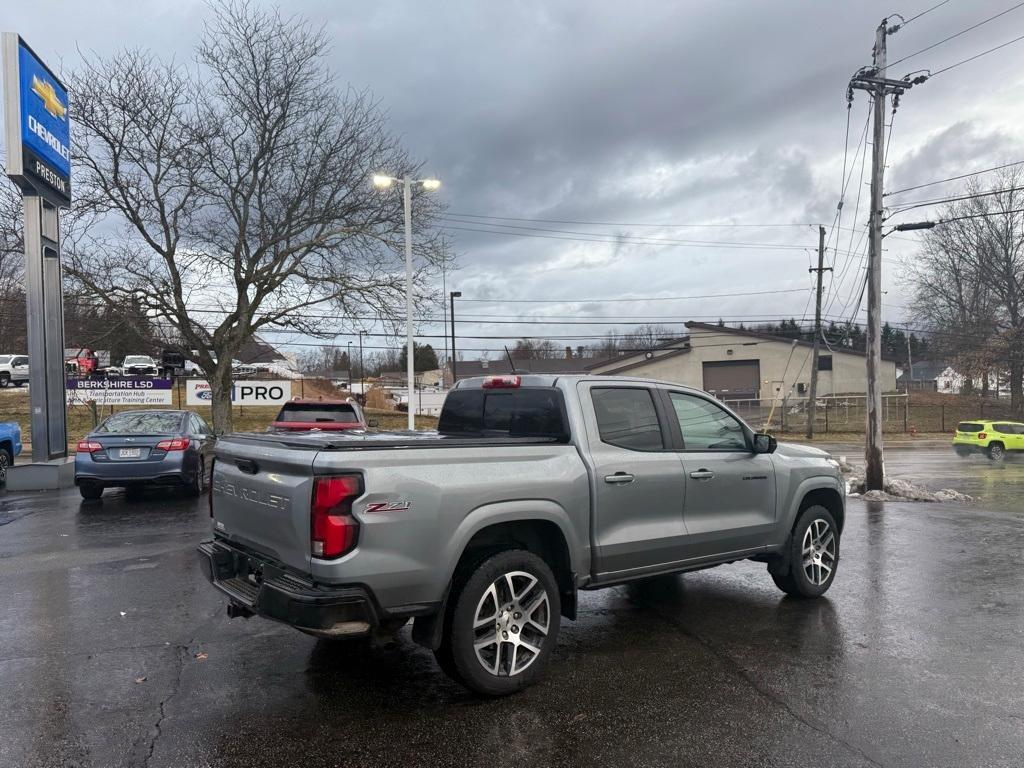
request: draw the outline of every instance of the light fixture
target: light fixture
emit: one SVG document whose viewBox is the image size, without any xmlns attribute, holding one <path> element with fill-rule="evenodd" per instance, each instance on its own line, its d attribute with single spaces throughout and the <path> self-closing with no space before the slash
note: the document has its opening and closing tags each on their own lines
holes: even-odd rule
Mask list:
<svg viewBox="0 0 1024 768">
<path fill-rule="evenodd" d="M 421 183 L 424 188 L 429 191 L 433 191 L 438 189 L 441 185 L 441 181 L 437 179 L 424 179 Z"/>
<path fill-rule="evenodd" d="M 372 176 L 372 182 L 375 187 L 379 189 L 385 189 L 390 187 L 395 180 L 389 176 L 377 174 Z"/>
</svg>

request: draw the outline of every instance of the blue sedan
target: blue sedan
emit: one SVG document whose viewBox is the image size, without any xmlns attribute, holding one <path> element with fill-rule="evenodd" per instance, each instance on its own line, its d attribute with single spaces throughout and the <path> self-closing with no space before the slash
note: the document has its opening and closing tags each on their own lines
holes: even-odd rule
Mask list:
<svg viewBox="0 0 1024 768">
<path fill-rule="evenodd" d="M 204 492 L 212 461 L 215 438 L 213 432 L 199 415 L 190 411 L 166 410 L 121 411 L 107 418 L 77 444 L 75 459 L 75 481 L 84 499 L 99 499 L 104 489 L 110 487 L 124 487 L 131 494 L 146 486 L 162 486 L 183 487 L 190 495 L 198 496 Z"/>
</svg>

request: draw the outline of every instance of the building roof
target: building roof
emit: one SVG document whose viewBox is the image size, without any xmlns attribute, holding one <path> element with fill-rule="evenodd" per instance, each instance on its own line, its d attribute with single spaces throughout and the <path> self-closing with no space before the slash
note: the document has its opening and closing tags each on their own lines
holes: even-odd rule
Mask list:
<svg viewBox="0 0 1024 768">
<path fill-rule="evenodd" d="M 248 340 L 244 342 L 236 355 L 236 359 L 245 364 L 260 363 L 268 363 L 283 358 L 282 354 L 270 344 L 255 335 Z"/>
<path fill-rule="evenodd" d="M 935 381 L 946 369 L 950 367 L 948 363 L 939 361 L 924 361 L 913 362 L 913 381 Z M 908 368 L 898 377 L 898 381 L 905 381 L 910 378 L 910 372 Z"/>
<path fill-rule="evenodd" d="M 731 334 L 769 341 L 791 344 L 794 340 L 789 337 L 781 336 L 758 331 L 754 331 L 727 326 L 691 321 L 685 322 L 686 328 L 704 331 L 725 332 Z M 825 354 L 840 353 L 866 357 L 866 352 L 847 347 L 837 346 L 829 347 L 823 346 L 820 351 Z M 797 345 L 813 349 L 813 343 L 798 338 Z M 898 358 L 882 354 L 883 359 L 892 362 L 899 362 Z"/>
<path fill-rule="evenodd" d="M 655 359 L 659 361 L 679 355 L 689 353 L 691 349 L 691 335 L 667 341 L 642 352 L 635 352 L 623 355 L 618 358 L 623 364 L 603 372 L 617 374 L 640 367 Z M 788 337 L 715 324 L 688 321 L 685 324 L 688 330 L 708 331 L 720 334 L 726 334 L 791 345 L 794 340 Z M 836 353 L 864 357 L 866 353 L 861 351 L 845 347 L 836 346 L 831 348 L 821 347 L 821 354 L 828 355 Z M 592 362 L 586 369 L 590 370 L 614 362 L 615 357 Z M 798 339 L 796 345 L 813 349 L 813 343 Z M 883 359 L 892 362 L 899 362 L 896 358 L 883 355 Z M 915 364 L 915 380 L 917 375 Z"/>
<path fill-rule="evenodd" d="M 592 366 L 607 362 L 609 358 L 583 358 L 575 357 L 568 359 L 562 357 L 538 358 L 516 359 L 514 372 L 507 358 L 488 361 L 480 360 L 459 360 L 456 364 L 457 379 L 493 375 L 505 375 L 513 373 L 530 373 L 566 375 L 587 373 Z"/>
</svg>

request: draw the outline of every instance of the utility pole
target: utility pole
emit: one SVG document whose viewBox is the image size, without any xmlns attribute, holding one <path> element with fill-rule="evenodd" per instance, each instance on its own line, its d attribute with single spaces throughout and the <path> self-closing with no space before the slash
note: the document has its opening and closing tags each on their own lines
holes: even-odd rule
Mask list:
<svg viewBox="0 0 1024 768">
<path fill-rule="evenodd" d="M 452 381 L 453 388 L 457 382 L 457 363 L 456 342 L 455 319 L 455 299 L 463 296 L 460 291 L 449 292 L 450 304 L 451 342 L 451 359 Z"/>
<path fill-rule="evenodd" d="M 812 361 L 810 387 L 808 405 L 806 438 L 812 440 L 816 415 L 816 405 L 819 357 L 822 332 L 821 321 L 821 311 L 823 284 L 823 272 L 832 271 L 831 267 L 824 267 L 825 240 L 825 228 L 819 224 L 818 268 L 809 268 L 809 272 L 817 272 L 816 303 Z"/>
<path fill-rule="evenodd" d="M 867 91 L 873 99 L 872 164 L 869 224 L 869 250 L 867 284 L 867 329 L 866 348 L 867 399 L 865 463 L 865 490 L 881 490 L 884 482 L 881 375 L 881 268 L 883 209 L 883 182 L 885 158 L 885 116 L 887 96 L 895 95 L 894 110 L 901 95 L 912 86 L 924 82 L 927 77 L 920 75 L 914 78 L 892 79 L 888 77 L 886 59 L 887 36 L 899 30 L 900 24 L 890 25 L 888 16 L 877 26 L 872 66 L 860 69 L 851 79 L 847 94 L 848 101 L 852 101 L 854 88 Z"/>
<path fill-rule="evenodd" d="M 905 335 L 909 375 L 907 392 L 908 396 L 908 400 L 914 378 L 913 375 L 913 364 L 911 350 L 911 340 L 910 338 L 911 334 L 909 328 L 908 328 Z"/>
</svg>

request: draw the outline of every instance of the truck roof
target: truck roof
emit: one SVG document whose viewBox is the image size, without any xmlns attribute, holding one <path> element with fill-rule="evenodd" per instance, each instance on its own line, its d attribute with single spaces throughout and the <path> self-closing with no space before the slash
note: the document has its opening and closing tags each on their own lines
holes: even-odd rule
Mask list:
<svg viewBox="0 0 1024 768">
<path fill-rule="evenodd" d="M 609 381 L 618 383 L 656 384 L 696 393 L 707 394 L 698 388 L 664 380 L 640 377 L 633 377 L 609 374 L 534 374 L 524 373 L 522 374 L 501 374 L 461 379 L 455 384 L 455 389 L 470 389 L 483 388 L 484 382 L 498 378 L 507 378 L 511 376 L 520 376 L 520 387 L 554 387 L 560 381 L 572 382 L 587 381 Z"/>
</svg>

